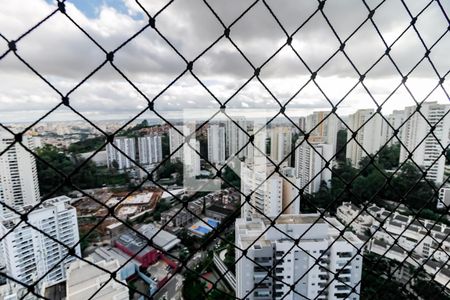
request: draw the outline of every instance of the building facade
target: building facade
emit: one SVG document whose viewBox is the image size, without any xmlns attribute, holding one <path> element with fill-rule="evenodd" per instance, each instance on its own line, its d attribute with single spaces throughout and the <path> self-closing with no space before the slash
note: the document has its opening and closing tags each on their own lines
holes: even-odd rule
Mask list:
<svg viewBox="0 0 450 300">
<path fill-rule="evenodd" d="M 188 143 L 184 148 L 183 150 L 184 174 L 185 178 L 192 177 L 194 177 L 200 175 L 201 166 L 200 157 L 199 152 L 200 154 L 200 143 L 198 140 L 194 139 L 190 139 Z"/>
<path fill-rule="evenodd" d="M 115 137 L 113 142 L 114 146 L 108 143 L 106 147 L 107 155 L 107 160 L 108 168 L 116 168 L 119 170 L 124 170 L 129 169 L 135 167 L 134 161 L 136 161 L 136 143 L 135 138 L 125 137 Z"/>
<path fill-rule="evenodd" d="M 439 191 L 438 199 L 437 204 L 437 209 L 442 209 L 450 207 L 450 188 L 440 188 Z"/>
<path fill-rule="evenodd" d="M 67 248 L 62 245 L 63 244 L 69 247 L 74 245 L 79 241 L 78 224 L 76 212 L 75 208 L 69 204 L 70 198 L 66 196 L 62 196 L 46 200 L 42 205 L 28 214 L 28 222 L 39 230 L 33 228 L 26 223 L 21 221 L 20 217 L 14 217 L 7 219 L 3 218 L 0 225 L 0 235 L 5 237 L 1 242 L 4 263 L 6 267 L 8 275 L 26 284 L 32 284 L 42 276 L 50 272 L 41 280 L 48 286 L 64 281 L 66 277 L 66 266 L 76 258 L 72 256 L 65 257 L 68 253 Z M 75 253 L 80 256 L 80 246 L 75 246 Z M 14 229 L 9 235 L 5 234 Z M 44 235 L 41 231 L 46 233 L 48 236 Z"/>
<path fill-rule="evenodd" d="M 335 219 L 321 220 L 317 221 L 318 215 L 282 215 L 276 221 L 275 225 L 271 226 L 258 218 L 237 219 L 235 227 L 236 237 L 236 280 L 237 284 L 236 295 L 239 299 L 300 299 L 359 299 L 360 284 L 362 267 L 362 256 L 358 254 L 358 250 L 363 244 L 352 232 L 345 232 L 345 238 L 340 238 L 339 232 L 334 226 L 338 228 L 343 226 Z M 247 249 L 246 255 L 239 249 Z M 298 238 L 298 247 L 295 245 Z"/>
<path fill-rule="evenodd" d="M 279 165 L 282 161 L 282 165 L 286 166 L 290 166 L 290 154 L 292 150 L 292 132 L 293 128 L 289 127 L 276 127 L 271 129 L 271 141 L 270 156 L 273 161 Z"/>
<path fill-rule="evenodd" d="M 423 169 L 421 170 L 427 170 L 427 178 L 438 183 L 444 183 L 445 155 L 442 155 L 444 148 L 449 144 L 450 116 L 448 113 L 450 105 L 439 104 L 436 102 L 425 102 L 421 104 L 420 113 L 416 112 L 417 106 L 406 107 L 404 111 L 404 119 L 407 120 L 403 128 L 401 137 L 402 145 L 400 152 L 400 164 L 408 159 L 409 154 L 412 153 L 411 159 Z M 435 127 L 431 134 L 431 126 Z"/>
<path fill-rule="evenodd" d="M 147 135 L 149 136 L 139 137 L 138 140 L 138 145 L 139 163 L 143 165 L 155 164 L 162 161 L 162 145 L 161 136 L 157 135 Z"/>
<path fill-rule="evenodd" d="M 330 169 L 332 165 L 332 160 L 333 154 L 332 145 L 326 144 L 309 144 L 301 138 L 296 142 L 295 159 L 295 172 L 300 181 L 299 188 L 304 188 L 306 193 L 310 194 L 319 191 L 320 187 L 323 182 L 329 186 L 331 180 L 332 174 Z M 329 163 L 329 168 L 325 168 L 327 163 Z"/>
<path fill-rule="evenodd" d="M 14 138 L 5 134 L 0 134 L 0 153 L 9 147 L 0 157 L 0 200 L 13 209 L 20 210 L 27 205 L 33 205 L 39 202 L 40 196 L 37 172 L 35 158 L 19 143 L 14 144 Z M 34 150 L 33 138 L 23 135 L 22 144 L 30 150 Z M 8 209 L 4 204 L 0 208 L 0 214 L 11 215 L 12 211 Z"/>
<path fill-rule="evenodd" d="M 242 216 L 248 216 L 254 214 L 263 214 L 269 217 L 275 217 L 282 213 L 299 213 L 300 209 L 300 199 L 298 191 L 299 179 L 294 176 L 293 172 L 285 172 L 282 168 L 281 172 L 283 176 L 276 172 L 272 174 L 274 166 L 268 165 L 246 164 L 241 164 L 241 193 L 242 191 L 241 201 L 244 203 L 242 207 Z M 249 197 L 243 196 L 248 195 Z"/>
<path fill-rule="evenodd" d="M 207 134 L 208 144 L 208 160 L 212 163 L 219 164 L 223 164 L 225 161 L 225 128 L 218 125 L 209 125 Z"/>
<path fill-rule="evenodd" d="M 245 147 L 248 141 L 248 137 L 246 133 L 247 129 L 247 120 L 243 117 L 237 117 L 232 119 L 234 121 L 228 120 L 226 123 L 226 136 L 227 150 L 226 157 L 229 158 L 235 156 L 239 158 L 243 158 L 247 156 L 247 147 Z"/>
<path fill-rule="evenodd" d="M 170 158 L 171 161 L 175 161 L 177 160 L 182 161 L 183 159 L 183 147 L 179 148 L 184 142 L 185 140 L 184 135 L 183 137 L 184 131 L 184 126 L 174 126 L 174 128 L 170 128 L 169 131 L 169 144 L 171 157 Z"/>
<path fill-rule="evenodd" d="M 403 130 L 403 126 L 402 125 L 405 119 L 404 112 L 403 110 L 394 110 L 390 115 L 386 116 L 387 123 L 384 119 L 382 122 L 382 135 L 381 146 L 386 144 L 389 146 L 399 142 L 401 138 Z M 394 134 L 394 130 L 399 130 L 395 138 Z"/>
<path fill-rule="evenodd" d="M 306 117 L 305 130 L 310 133 L 310 141 L 314 143 L 318 143 L 327 144 L 332 146 L 333 155 L 335 154 L 336 150 L 337 141 L 338 121 L 337 117 L 329 111 L 316 111 Z"/>
<path fill-rule="evenodd" d="M 347 133 L 347 139 L 348 143 L 346 147 L 346 158 L 351 160 L 351 162 L 354 167 L 358 167 L 360 160 L 368 155 L 366 154 L 375 154 L 380 148 L 382 144 L 382 117 L 372 109 L 361 109 L 349 116 L 348 123 L 347 123 L 350 129 Z M 356 136 L 353 138 L 353 132 L 356 132 Z"/>
</svg>

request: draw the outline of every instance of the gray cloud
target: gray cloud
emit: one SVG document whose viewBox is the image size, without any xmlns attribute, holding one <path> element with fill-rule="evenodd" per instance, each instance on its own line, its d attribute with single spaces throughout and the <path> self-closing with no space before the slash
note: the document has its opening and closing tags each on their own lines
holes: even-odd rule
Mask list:
<svg viewBox="0 0 450 300">
<path fill-rule="evenodd" d="M 66 93 L 105 59 L 104 53 L 61 14 L 58 13 L 18 43 L 18 53 L 60 90 Z M 114 63 L 151 99 L 186 68 L 185 62 L 149 27 L 132 41 L 117 52 Z M 157 27 L 189 61 L 194 58 L 223 33 L 223 28 L 201 0 L 176 0 L 156 18 Z M 0 105 L 5 113 L 23 110 L 39 112 L 36 116 L 58 102 L 58 97 L 10 53 L 0 61 Z M 146 101 L 108 65 L 71 96 L 73 106 L 86 113 L 116 112 L 131 113 L 145 107 Z M 253 74 L 253 70 L 227 39 L 223 39 L 194 63 L 194 72 L 222 102 L 227 99 Z M 286 37 L 261 1 L 231 28 L 231 37 L 255 66 L 259 66 L 286 41 Z M 71 4 L 67 3 L 67 13 L 109 52 L 147 24 L 144 15 L 134 2 L 125 0 L 130 9 L 128 15 L 118 12 L 114 8 L 101 6 L 97 18 L 87 18 Z M 309 79 L 309 73 L 290 48 L 286 47 L 262 69 L 260 77 L 273 93 L 284 103 Z M 294 36 L 293 45 L 311 69 L 315 70 L 334 53 L 339 46 L 338 41 L 319 12 Z M 34 0 L 34 6 L 24 7 L 15 1 L 8 1 L 0 12 L 0 33 L 13 40 L 55 8 L 42 0 Z M 217 102 L 191 77 L 186 75 L 157 100 L 156 105 L 160 110 L 175 110 L 187 107 L 217 107 Z M 319 71 L 317 81 L 332 101 L 339 101 L 358 80 L 357 74 L 341 52 Z M 345 51 L 360 71 L 365 72 L 384 52 L 384 44 L 369 21 L 346 44 Z M 366 18 L 368 11 L 359 0 L 345 1 L 326 1 L 324 11 L 339 36 L 344 39 Z M 375 14 L 374 19 L 387 42 L 391 43 L 409 24 L 410 18 L 400 1 L 386 1 Z M 317 1 L 301 1 L 273 0 L 267 2 L 290 35 L 317 8 Z M 397 71 L 389 60 L 384 58 L 369 72 L 365 82 L 379 102 L 383 101 L 400 81 Z M 392 49 L 391 56 L 402 72 L 407 73 L 426 51 L 415 33 L 411 28 Z M 428 48 L 449 26 L 438 6 L 434 2 L 415 23 Z M 230 102 L 231 107 L 276 107 L 276 103 L 259 83 L 253 81 Z M 410 77 L 414 84 L 410 87 L 424 96 L 432 87 L 437 75 L 426 60 Z M 230 5 L 229 1 L 217 0 L 210 3 L 227 27 L 252 1 L 237 1 Z M 293 108 L 324 107 L 328 105 L 316 87 L 309 86 L 289 104 Z M 450 70 L 450 59 L 447 53 L 450 43 L 448 33 L 430 55 L 441 76 Z M 350 95 L 345 103 L 348 107 L 370 105 L 371 100 L 360 101 L 367 98 L 362 87 Z M 142 3 L 153 15 L 164 5 L 164 1 L 148 1 Z M 412 13 L 416 14 L 424 7 L 426 1 L 407 1 Z M 398 99 L 392 108 L 401 107 L 410 100 Z M 371 8 L 375 7 L 380 1 L 368 1 Z M 434 100 L 448 100 L 440 94 Z M 6 48 L 5 44 L 0 44 L 0 51 Z"/>
</svg>

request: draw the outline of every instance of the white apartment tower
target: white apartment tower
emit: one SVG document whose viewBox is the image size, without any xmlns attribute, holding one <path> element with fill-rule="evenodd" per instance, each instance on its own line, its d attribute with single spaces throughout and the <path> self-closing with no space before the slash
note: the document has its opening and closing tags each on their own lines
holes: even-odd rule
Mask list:
<svg viewBox="0 0 450 300">
<path fill-rule="evenodd" d="M 298 124 L 299 128 L 304 131 L 306 128 L 306 117 L 299 117 Z"/>
<path fill-rule="evenodd" d="M 357 253 L 362 244 L 355 234 L 346 231 L 343 239 L 335 227 L 343 229 L 342 225 L 334 218 L 316 221 L 319 215 L 283 215 L 278 218 L 274 226 L 260 218 L 237 219 L 235 227 L 236 237 L 236 280 L 237 284 L 236 291 L 237 298 L 250 300 L 263 299 L 284 299 L 288 300 L 313 299 L 323 300 L 328 299 L 347 299 L 358 300 L 359 296 L 362 265 L 362 256 Z M 240 249 L 248 249 L 245 257 Z M 268 277 L 268 270 L 274 270 Z M 295 293 L 290 289 L 294 285 Z M 299 239 L 298 246 L 294 239 Z M 330 226 L 329 222 L 335 226 Z M 352 292 L 353 287 L 356 292 Z"/>
<path fill-rule="evenodd" d="M 337 140 L 338 122 L 337 116 L 328 111 L 316 111 L 306 117 L 305 128 L 306 132 L 310 132 L 310 142 L 317 143 L 328 144 L 332 146 L 333 154 L 334 155 L 336 151 Z"/>
<path fill-rule="evenodd" d="M 161 136 L 157 135 L 148 135 L 150 136 L 138 137 L 138 145 L 139 163 L 143 165 L 155 164 L 162 161 L 162 147 Z"/>
<path fill-rule="evenodd" d="M 34 158 L 21 144 L 16 143 L 0 156 L 0 201 L 20 211 L 24 206 L 36 204 L 40 200 L 40 196 L 37 172 L 36 163 Z M 4 134 L 0 134 L 0 153 L 2 152 L 14 142 L 14 137 Z M 22 139 L 22 144 L 30 150 L 34 150 L 33 138 L 24 135 Z M 0 210 L 0 214 L 9 214 L 12 212 L 2 204 Z"/>
<path fill-rule="evenodd" d="M 173 126 L 176 128 L 170 128 L 169 131 L 169 140 L 170 152 L 171 156 L 169 160 L 174 161 L 178 160 L 181 161 L 183 160 L 183 147 L 179 148 L 185 141 L 185 139 L 183 135 L 185 130 L 184 131 L 184 126 Z"/>
<path fill-rule="evenodd" d="M 106 148 L 107 156 L 107 164 L 109 168 L 117 167 L 118 170 L 123 170 L 132 168 L 136 165 L 132 162 L 136 160 L 136 151 L 135 138 L 125 137 L 115 137 L 113 142 L 114 146 L 108 143 Z M 132 159 L 133 161 L 129 160 Z"/>
<path fill-rule="evenodd" d="M 330 169 L 332 165 L 333 149 L 331 145 L 327 144 L 309 144 L 301 138 L 296 142 L 295 159 L 295 171 L 296 175 L 299 179 L 299 188 L 304 188 L 305 192 L 311 194 L 319 191 L 322 182 L 325 182 L 329 187 L 332 174 Z M 329 168 L 325 168 L 328 161 L 329 163 Z"/>
<path fill-rule="evenodd" d="M 200 152 L 200 144 L 198 140 L 191 138 L 193 139 L 190 139 L 188 144 L 186 144 L 183 148 L 184 154 L 183 152 L 184 162 L 184 171 L 185 177 L 189 177 L 201 175 L 200 174 L 201 167 L 200 162 L 200 157 L 198 153 Z"/>
<path fill-rule="evenodd" d="M 405 116 L 403 110 L 394 110 L 393 113 L 387 116 L 386 119 L 389 123 L 388 125 L 384 119 L 382 122 L 382 138 L 380 148 L 386 144 L 389 146 L 393 144 L 398 143 L 401 138 L 403 127 L 401 127 L 404 121 Z M 394 130 L 398 130 L 397 137 L 393 137 L 394 135 Z"/>
<path fill-rule="evenodd" d="M 263 214 L 269 217 L 275 217 L 282 213 L 299 213 L 300 209 L 300 199 L 298 189 L 299 180 L 294 175 L 293 169 L 290 173 L 290 168 L 280 170 L 284 177 L 277 173 L 272 174 L 274 166 L 270 165 L 247 164 L 241 163 L 241 190 L 244 195 L 250 195 L 249 200 L 244 196 L 240 197 L 242 202 L 247 202 L 242 207 L 242 216 L 248 216 L 254 214 Z M 249 206 L 248 202 L 252 204 Z"/>
<path fill-rule="evenodd" d="M 346 155 L 347 159 L 350 159 L 353 166 L 357 167 L 361 159 L 367 156 L 366 152 L 370 154 L 375 154 L 380 148 L 382 144 L 382 117 L 372 109 L 362 109 L 349 116 L 348 123 L 349 128 L 354 132 L 357 131 L 356 137 L 352 139 L 352 132 L 348 129 L 347 138 L 348 142 L 346 150 Z"/>
<path fill-rule="evenodd" d="M 272 160 L 278 164 L 283 161 L 282 165 L 286 166 L 290 166 L 290 157 L 289 155 L 292 149 L 292 128 L 288 127 L 276 127 L 271 129 L 271 151 L 270 156 Z"/>
<path fill-rule="evenodd" d="M 409 152 L 412 152 L 412 159 L 424 170 L 429 169 L 427 173 L 427 178 L 438 183 L 444 182 L 445 155 L 442 155 L 443 150 L 442 146 L 446 148 L 449 142 L 450 116 L 448 112 L 450 105 L 439 104 L 436 102 L 424 102 L 420 110 L 421 114 L 416 112 L 417 106 L 406 107 L 404 111 L 404 120 L 410 117 L 406 122 L 403 128 L 401 139 L 406 149 L 402 145 L 400 153 L 400 164 L 408 158 Z M 433 131 L 434 135 L 430 133 L 431 129 L 429 123 L 436 128 Z"/>
<path fill-rule="evenodd" d="M 26 223 L 21 221 L 20 217 L 2 218 L 0 225 L 0 236 L 4 237 L 1 243 L 2 255 L 7 271 L 8 275 L 16 279 L 25 284 L 32 284 L 42 276 L 48 272 L 42 281 L 48 286 L 64 281 L 66 277 L 66 266 L 76 258 L 69 256 L 61 263 L 67 253 L 67 249 L 63 246 L 60 243 L 64 244 L 70 247 L 76 244 L 79 240 L 78 225 L 76 212 L 75 208 L 69 205 L 70 198 L 66 196 L 61 196 L 46 200 L 42 205 L 28 214 L 28 223 L 39 229 L 39 231 L 34 229 Z M 44 232 L 48 235 L 60 242 L 58 243 L 40 232 Z M 80 249 L 78 244 L 75 251 L 80 256 Z"/>
<path fill-rule="evenodd" d="M 225 161 L 225 128 L 218 125 L 209 125 L 207 134 L 208 142 L 208 160 L 212 163 L 219 164 L 223 164 Z"/>
<path fill-rule="evenodd" d="M 439 190 L 438 199 L 436 207 L 438 209 L 445 209 L 449 207 L 450 205 L 450 188 L 440 188 Z"/>
<path fill-rule="evenodd" d="M 247 131 L 247 120 L 243 117 L 237 117 L 232 119 L 234 121 L 228 120 L 226 123 L 226 136 L 227 150 L 226 157 L 229 158 L 235 156 L 239 158 L 243 158 L 247 156 L 248 147 L 244 147 L 248 141 L 248 137 L 246 133 Z"/>
</svg>

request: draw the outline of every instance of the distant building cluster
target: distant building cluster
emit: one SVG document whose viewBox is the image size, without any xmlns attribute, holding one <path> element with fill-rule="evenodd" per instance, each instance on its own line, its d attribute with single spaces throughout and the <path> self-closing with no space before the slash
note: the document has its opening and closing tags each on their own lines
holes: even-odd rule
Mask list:
<svg viewBox="0 0 450 300">
<path fill-rule="evenodd" d="M 377 152 L 385 145 L 400 144 L 399 164 L 411 158 L 425 171 L 428 179 L 440 185 L 446 181 L 445 153 L 441 147 L 449 144 L 450 124 L 449 105 L 425 102 L 418 113 L 416 105 L 384 116 L 372 109 L 361 109 L 346 117 L 345 125 L 335 114 L 325 111 L 317 111 L 299 119 L 298 124 L 275 123 L 260 129 L 258 122 L 242 116 L 212 122 L 201 129 L 192 124 L 145 127 L 117 136 L 92 158 L 96 165 L 125 172 L 143 168 L 143 173 L 152 171 L 166 158 L 177 167 L 183 163 L 183 177 L 213 177 L 217 169 L 224 167 L 222 175 L 232 169 L 239 178 L 240 190 L 226 188 L 196 196 L 187 203 L 180 203 L 178 197 L 185 199 L 196 194 L 185 187 L 175 186 L 169 177 L 170 192 L 165 192 L 153 182 L 130 195 L 126 192 L 114 191 L 108 187 L 86 190 L 76 200 L 62 195 L 41 202 L 36 161 L 31 151 L 48 142 L 58 146 L 62 136 L 71 132 L 61 125 L 45 125 L 56 132 L 48 135 L 40 128 L 13 145 L 14 138 L 6 133 L 0 137 L 0 185 L 0 237 L 0 270 L 16 280 L 31 285 L 42 276 L 35 289 L 65 292 L 56 298 L 76 299 L 88 298 L 103 285 L 95 299 L 129 299 L 129 286 L 137 287 L 135 293 L 156 299 L 181 299 L 182 275 L 176 274 L 181 266 L 169 257 L 173 253 L 180 254 L 184 248 L 182 238 L 203 239 L 241 211 L 235 223 L 235 274 L 228 272 L 224 257 L 231 255 L 222 247 L 213 257 L 215 263 L 236 292 L 236 297 L 244 299 L 359 299 L 364 254 L 375 254 L 403 264 L 394 274 L 396 281 L 406 282 L 416 269 L 423 269 L 429 278 L 444 286 L 449 282 L 450 226 L 372 205 L 365 209 L 346 202 L 338 207 L 334 217 L 303 213 L 302 206 L 306 194 L 314 194 L 325 186 L 330 187 L 333 167 L 336 162 L 339 129 L 347 131 L 346 157 L 356 168 L 362 159 Z M 0 278 L 0 298 L 13 299 L 23 297 L 24 289 L 12 280 Z M 86 248 L 80 248 L 80 232 L 100 220 L 104 222 L 98 226 L 102 236 Z M 450 188 L 445 186 L 439 189 L 437 208 L 443 210 L 450 206 Z M 69 135 L 68 140 L 90 137 L 95 133 L 83 127 L 78 127 L 76 136 Z M 115 280 L 109 281 L 109 271 L 115 272 L 120 267 Z M 107 122 L 105 126 L 113 131 L 123 129 Z M 99 265 L 108 272 L 101 272 L 91 264 Z M 87 159 L 95 153 L 89 152 L 80 156 Z"/>
<path fill-rule="evenodd" d="M 436 102 L 425 102 L 421 104 L 420 111 L 417 111 L 417 106 L 411 106 L 404 109 L 395 111 L 384 119 L 372 109 L 366 109 L 360 110 L 349 116 L 348 125 L 352 131 L 358 130 L 356 136 L 352 139 L 353 134 L 349 131 L 347 137 L 349 142 L 347 146 L 347 151 L 346 156 L 350 159 L 354 166 L 357 166 L 360 160 L 368 154 L 373 155 L 385 144 L 390 145 L 401 142 L 401 148 L 399 162 L 402 163 L 408 159 L 411 159 L 424 170 L 427 170 L 427 178 L 441 184 L 444 183 L 445 157 L 442 150 L 449 144 L 450 118 L 449 111 L 450 105 L 446 104 L 439 104 Z"/>
<path fill-rule="evenodd" d="M 35 158 L 30 151 L 34 150 L 34 139 L 24 135 L 21 144 L 15 143 L 13 138 L 2 134 L 0 138 L 0 151 L 6 151 L 0 157 L 0 199 L 2 203 L 0 214 L 0 270 L 9 276 L 0 278 L 0 299 L 35 299 L 24 285 L 33 286 L 36 293 L 52 299 L 84 299 L 92 297 L 96 299 L 129 299 L 130 295 L 128 284 L 134 284 L 139 286 L 137 293 L 144 297 L 152 296 L 156 299 L 181 299 L 182 275 L 171 276 L 178 271 L 178 264 L 164 255 L 178 245 L 180 241 L 176 236 L 151 224 L 143 224 L 132 229 L 122 228 L 123 223 L 107 225 L 105 229 L 110 231 L 109 242 L 102 246 L 94 244 L 89 255 L 82 260 L 79 227 L 86 225 L 85 217 L 97 219 L 96 213 L 106 209 L 94 201 L 90 200 L 95 206 L 77 205 L 83 213 L 79 215 L 72 203 L 85 200 L 90 197 L 75 199 L 65 196 L 61 196 L 41 201 Z M 117 215 L 129 220 L 147 210 L 153 210 L 162 193 L 155 189 L 146 192 L 134 194 L 126 198 L 100 191 L 85 191 L 103 201 L 104 206 L 117 208 Z M 149 145 L 155 140 L 142 139 L 141 149 Z M 110 279 L 110 274 L 102 270 L 118 273 L 115 281 Z M 119 142 L 121 147 L 132 149 L 132 144 Z M 81 216 L 84 225 L 78 225 Z M 119 159 L 120 163 L 127 164 L 125 160 Z M 150 238 L 154 247 L 148 245 Z"/>
<path fill-rule="evenodd" d="M 134 137 L 115 137 L 113 143 L 108 143 L 106 148 L 107 158 L 107 164 L 109 168 L 114 168 L 118 170 L 124 170 L 137 167 L 138 165 L 144 167 L 156 164 L 162 161 L 162 145 L 161 136 L 157 135 L 149 135 L 136 138 Z"/>
</svg>

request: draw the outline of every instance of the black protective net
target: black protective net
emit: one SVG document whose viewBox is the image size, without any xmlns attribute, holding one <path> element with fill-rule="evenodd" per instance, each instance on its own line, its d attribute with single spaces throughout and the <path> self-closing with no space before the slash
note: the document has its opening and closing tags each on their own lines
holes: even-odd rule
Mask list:
<svg viewBox="0 0 450 300">
<path fill-rule="evenodd" d="M 53 11 L 18 36 L 8 36 L 0 30 L 4 50 L 0 59 L 17 61 L 55 94 L 59 102 L 18 132 L 5 122 L 0 123 L 4 137 L 0 155 L 6 162 L 22 148 L 36 161 L 42 198 L 27 209 L 6 200 L 8 191 L 0 193 L 3 210 L 18 217 L 3 221 L 2 243 L 27 242 L 24 227 L 50 246 L 43 256 L 50 257 L 53 251 L 59 251 L 58 260 L 50 262 L 31 261 L 32 276 L 17 277 L 6 254 L 0 274 L 7 287 L 15 286 L 18 298 L 60 298 L 47 284 L 57 269 L 65 273 L 71 262 L 87 268 L 81 277 L 103 278 L 95 289 L 78 296 L 88 298 L 107 297 L 111 291 L 126 287 L 125 298 L 186 299 L 392 299 L 448 299 L 450 233 L 449 208 L 444 196 L 447 180 L 445 164 L 448 158 L 449 112 L 445 80 L 449 73 L 448 56 L 449 7 L 447 1 L 372 1 L 360 0 L 366 14 L 356 22 L 349 11 L 347 19 L 355 21 L 351 31 L 345 32 L 340 25 L 348 20 L 333 20 L 333 11 L 343 5 L 335 1 L 297 2 L 307 13 L 296 26 L 286 26 L 274 1 L 254 1 L 230 16 L 217 9 L 216 1 L 201 1 L 180 7 L 177 0 L 167 2 L 157 11 L 136 0 L 136 6 L 147 21 L 137 32 L 127 33 L 123 42 L 111 50 L 84 28 L 78 15 L 73 17 L 65 1 L 55 2 Z M 52 34 L 52 29 L 44 25 L 54 18 L 60 18 L 89 40 L 89 47 L 95 48 L 99 63 L 70 88 L 59 86 L 21 53 L 21 46 L 37 29 Z M 120 79 L 146 103 L 112 131 L 78 108 L 79 91 L 101 72 Z M 28 141 L 31 134 L 54 113 L 63 109 L 98 131 L 93 151 L 82 157 L 48 147 L 31 147 Z M 128 72 L 126 63 L 120 63 L 120 52 L 148 32 L 167 48 L 158 58 L 175 64 L 173 77 L 156 92 L 145 90 Z M 167 36 L 165 26 L 176 26 L 177 20 L 164 20 L 165 12 L 172 9 L 196 10 L 200 8 L 220 28 L 220 34 L 212 38 L 203 32 L 198 32 L 195 55 L 182 53 L 176 36 Z M 35 221 L 34 213 L 50 203 L 46 200 L 69 193 L 75 195 L 80 239 L 68 240 Z M 183 109 L 183 94 L 176 100 L 164 97 L 187 74 L 210 100 L 200 120 L 188 131 L 181 121 L 168 116 L 161 105 L 171 101 Z M 217 92 L 205 78 L 201 60 L 221 59 L 208 54 L 225 42 L 233 50 L 241 68 L 249 70 L 234 87 Z M 257 31 L 262 17 L 262 32 L 269 24 L 282 35 L 270 45 L 258 45 L 267 56 L 260 60 L 249 57 L 245 42 L 234 38 L 233 32 L 247 18 Z M 264 71 L 277 72 L 276 60 L 284 52 L 289 52 L 307 76 L 284 94 L 275 92 Z M 256 85 L 268 95 L 271 114 L 258 124 L 241 120 L 246 111 L 234 111 L 240 95 L 249 85 Z M 322 60 L 303 55 L 314 37 L 302 34 L 307 26 L 315 26 L 328 32 L 335 46 Z M 302 99 L 305 89 L 315 89 L 324 101 L 324 112 L 313 121 L 293 116 L 294 102 L 302 101 L 307 108 L 315 105 Z M 327 91 L 327 82 L 320 80 L 322 73 L 332 73 L 337 64 L 345 64 L 352 84 L 338 97 Z M 160 134 L 161 153 L 150 168 L 143 166 L 136 141 L 149 134 Z M 266 209 L 268 195 L 275 181 L 288 186 L 292 194 L 277 210 Z M 393 87 L 381 98 L 368 83 L 380 68 L 390 68 Z M 379 23 L 392 14 L 389 2 L 397 2 L 395 14 L 402 15 L 404 28 L 395 35 L 386 36 Z M 354 105 L 347 99 L 357 90 L 364 93 L 373 109 L 346 116 L 340 108 Z M 395 121 L 382 110 L 393 102 L 401 89 L 411 103 Z M 193 184 L 186 181 L 187 174 L 180 162 L 189 160 L 202 162 L 202 169 L 209 171 Z M 143 193 L 150 197 L 146 213 L 119 214 Z M 432 87 L 420 94 L 409 84 L 426 67 Z M 116 158 L 106 172 L 99 172 L 91 161 L 105 150 Z M 267 143 L 266 133 L 282 131 L 281 127 L 288 128 L 285 150 L 276 149 L 274 134 Z M 432 24 L 434 36 L 423 33 L 419 22 L 431 11 L 441 19 Z M 122 256 L 112 267 L 96 257 L 99 248 Z M 403 63 L 411 45 L 401 43 L 406 35 L 416 38 L 420 55 L 415 58 L 412 50 L 407 64 Z M 223 154 L 211 155 L 212 135 L 223 136 Z M 307 155 L 318 159 L 320 167 L 313 172 L 299 161 Z M 320 145 L 328 143 L 320 138 L 334 133 L 335 144 L 329 154 Z M 364 37 L 369 29 L 379 43 L 381 49 L 372 49 Z M 374 52 L 369 62 L 355 62 L 355 52 Z M 143 72 L 151 72 L 152 65 L 145 65 L 146 51 L 136 51 L 134 55 L 143 62 Z M 160 119 L 160 126 L 137 122 L 149 115 Z M 179 238 L 176 247 L 169 247 L 160 240 Z M 258 158 L 263 160 L 264 170 L 254 175 Z M 100 189 L 114 195 L 115 202 L 107 201 Z M 377 142 L 377 132 L 366 128 L 384 131 L 384 139 Z M 93 141 L 83 140 L 75 145 L 82 148 Z M 43 48 L 35 47 L 39 55 L 48 55 Z M 244 169 L 252 174 L 250 180 L 242 175 Z M 216 191 L 210 192 L 211 180 L 215 180 Z M 309 215 L 292 217 L 298 210 Z M 432 103 L 439 92 L 441 104 Z M 2 175 L 0 185 L 11 179 Z M 200 140 L 199 146 L 191 142 L 194 137 Z M 288 174 L 306 168 L 306 173 Z M 350 152 L 359 160 L 348 160 Z M 127 99 L 122 99 L 121 106 L 127 106 Z M 239 142 L 231 141 L 233 133 Z M 323 182 L 325 172 L 329 182 Z M 83 60 L 84 53 L 76 53 Z M 306 226 L 298 229 L 293 224 Z"/>
</svg>

